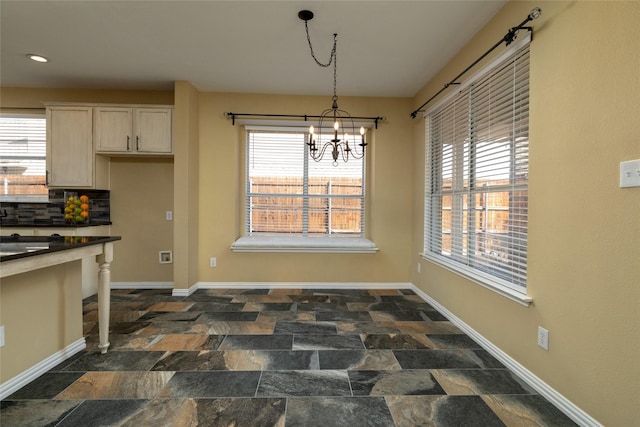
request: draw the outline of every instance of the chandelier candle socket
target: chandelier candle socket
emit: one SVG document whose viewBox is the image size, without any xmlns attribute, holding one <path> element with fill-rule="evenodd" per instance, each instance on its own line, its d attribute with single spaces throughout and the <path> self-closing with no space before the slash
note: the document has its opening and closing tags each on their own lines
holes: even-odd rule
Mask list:
<svg viewBox="0 0 640 427">
<path fill-rule="evenodd" d="M 309 129 L 309 154 L 312 159 L 317 162 L 321 161 L 327 149 L 331 148 L 333 165 L 337 167 L 339 157 L 346 163 L 350 158 L 361 159 L 365 156 L 366 139 L 364 127 L 360 127 L 361 143 L 356 145 L 357 127 L 352 117 L 347 111 L 339 109 L 337 91 L 337 34 L 333 34 L 334 42 L 329 61 L 325 63 L 319 61 L 316 57 L 310 39 L 308 27 L 308 21 L 313 18 L 313 11 L 303 10 L 298 13 L 298 17 L 305 22 L 305 28 L 308 42 L 312 57 L 320 67 L 329 67 L 332 63 L 334 71 L 332 106 L 323 111 L 319 119 L 317 131 L 312 125 Z M 333 139 L 326 134 L 330 124 L 333 123 Z M 352 142 L 353 148 L 349 146 L 349 132 L 353 137 Z"/>
</svg>

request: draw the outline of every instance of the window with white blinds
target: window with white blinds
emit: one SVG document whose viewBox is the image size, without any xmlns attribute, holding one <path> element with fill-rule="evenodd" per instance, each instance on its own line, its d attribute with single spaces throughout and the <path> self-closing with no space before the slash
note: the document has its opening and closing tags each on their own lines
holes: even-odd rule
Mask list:
<svg viewBox="0 0 640 427">
<path fill-rule="evenodd" d="M 365 174 L 364 161 L 352 158 L 346 163 L 341 162 L 335 167 L 330 155 L 317 163 L 309 156 L 307 143 L 308 135 L 305 130 L 267 130 L 247 128 L 246 161 L 246 232 L 248 236 L 265 235 L 280 235 L 364 237 Z"/>
<path fill-rule="evenodd" d="M 424 253 L 428 258 L 449 268 L 492 285 L 504 286 L 522 293 L 526 292 L 527 274 L 529 99 L 529 44 L 525 43 L 485 69 L 482 74 L 465 83 L 456 94 L 425 114 L 426 136 L 425 236 Z"/>
<path fill-rule="evenodd" d="M 45 116 L 16 116 L 2 115 L 0 119 L 0 176 L 2 188 L 0 200 L 10 201 L 47 200 L 46 175 L 46 121 Z"/>
</svg>

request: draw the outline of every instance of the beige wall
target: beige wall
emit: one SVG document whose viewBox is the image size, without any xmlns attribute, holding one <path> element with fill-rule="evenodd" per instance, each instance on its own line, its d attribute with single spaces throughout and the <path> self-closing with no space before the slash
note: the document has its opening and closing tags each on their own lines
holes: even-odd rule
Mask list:
<svg viewBox="0 0 640 427">
<path fill-rule="evenodd" d="M 110 158 L 111 192 L 111 234 L 124 237 L 115 246 L 111 281 L 116 282 L 173 282 L 173 264 L 159 264 L 159 251 L 173 250 L 173 221 L 166 221 L 166 211 L 173 211 L 173 159 L 165 158 L 128 158 Z"/>
<path fill-rule="evenodd" d="M 51 267 L 35 270 L 31 272 L 3 278 L 0 287 L 0 324 L 5 326 L 5 346 L 0 349 L 0 383 L 4 383 L 52 355 L 82 338 L 83 334 L 82 312 L 81 261 L 77 260 Z"/>
<path fill-rule="evenodd" d="M 535 31 L 531 49 L 530 154 L 530 185 L 528 293 L 535 301 L 528 309 L 426 261 L 422 261 L 422 274 L 413 273 L 412 281 L 449 310 L 540 378 L 603 424 L 613 426 L 636 425 L 640 416 L 638 397 L 640 393 L 640 310 L 640 188 L 619 189 L 619 162 L 640 158 L 640 35 L 634 29 L 640 16 L 640 2 L 518 2 L 510 2 L 496 16 L 415 99 L 415 108 L 502 37 L 507 29 L 522 21 L 534 6 L 541 6 L 543 16 L 533 23 Z M 413 253 L 415 261 L 422 250 L 424 135 L 422 118 L 414 122 L 414 230 Z M 537 325 L 550 330 L 550 348 L 547 352 L 536 345 Z"/>
<path fill-rule="evenodd" d="M 241 235 L 241 175 L 244 140 L 243 128 L 225 117 L 223 112 L 286 114 L 319 114 L 330 103 L 330 97 L 200 93 L 200 124 L 199 261 L 198 280 L 205 282 L 400 282 L 408 282 L 411 232 L 411 174 L 412 158 L 410 119 L 409 114 L 411 105 L 409 99 L 352 98 L 340 99 L 340 107 L 358 116 L 386 116 L 387 120 L 373 131 L 370 161 L 368 236 L 380 249 L 378 254 L 232 253 L 229 246 Z M 217 257 L 217 268 L 209 268 L 209 257 Z"/>
</svg>

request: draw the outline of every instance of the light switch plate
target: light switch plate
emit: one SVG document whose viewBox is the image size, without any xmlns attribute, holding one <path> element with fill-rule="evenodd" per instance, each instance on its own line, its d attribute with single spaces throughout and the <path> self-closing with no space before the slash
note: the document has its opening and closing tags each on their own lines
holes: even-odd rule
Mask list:
<svg viewBox="0 0 640 427">
<path fill-rule="evenodd" d="M 622 162 L 620 164 L 620 188 L 636 187 L 640 186 L 640 159 L 638 160 L 634 160 Z"/>
<path fill-rule="evenodd" d="M 0 326 L 0 347 L 2 347 L 5 345 L 5 341 L 4 326 Z"/>
</svg>

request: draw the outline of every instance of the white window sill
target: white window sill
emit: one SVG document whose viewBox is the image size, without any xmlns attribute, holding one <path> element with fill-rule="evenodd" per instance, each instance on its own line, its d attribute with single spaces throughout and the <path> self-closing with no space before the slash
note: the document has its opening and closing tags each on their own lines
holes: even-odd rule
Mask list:
<svg viewBox="0 0 640 427">
<path fill-rule="evenodd" d="M 506 285 L 501 283 L 500 279 L 486 275 L 460 264 L 439 256 L 427 253 L 421 253 L 422 258 L 432 262 L 475 283 L 480 285 L 498 294 L 527 307 L 533 302 L 533 298 Z"/>
<path fill-rule="evenodd" d="M 313 237 L 291 236 L 252 236 L 248 237 L 241 237 L 234 242 L 231 246 L 232 252 L 297 252 L 320 253 L 376 253 L 378 250 L 374 242 L 364 238 L 340 237 Z"/>
</svg>

